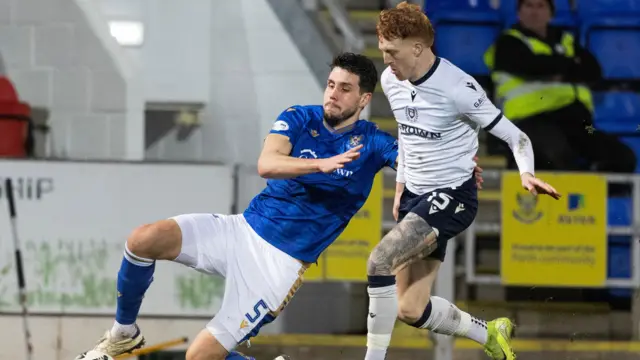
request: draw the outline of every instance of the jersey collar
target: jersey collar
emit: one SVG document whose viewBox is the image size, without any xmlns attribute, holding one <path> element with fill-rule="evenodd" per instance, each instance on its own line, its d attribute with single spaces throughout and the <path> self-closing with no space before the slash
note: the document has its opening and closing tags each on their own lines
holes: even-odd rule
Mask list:
<svg viewBox="0 0 640 360">
<path fill-rule="evenodd" d="M 431 77 L 436 70 L 438 66 L 440 63 L 440 58 L 436 56 L 434 63 L 427 73 L 419 79 L 415 81 L 410 81 L 412 85 L 417 86 L 421 85 L 423 83 Z"/>
<path fill-rule="evenodd" d="M 322 122 L 323 126 L 330 134 L 335 135 L 341 135 L 350 131 L 357 127 L 358 123 L 362 120 L 358 120 L 352 124 L 348 126 L 339 129 L 335 129 L 330 126 L 323 120 Z"/>
</svg>

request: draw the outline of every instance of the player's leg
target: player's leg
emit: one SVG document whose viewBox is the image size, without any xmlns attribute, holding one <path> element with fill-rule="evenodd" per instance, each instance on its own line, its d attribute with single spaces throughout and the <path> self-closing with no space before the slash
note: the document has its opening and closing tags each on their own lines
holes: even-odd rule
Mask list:
<svg viewBox="0 0 640 360">
<path fill-rule="evenodd" d="M 477 190 L 472 183 L 473 178 L 455 189 L 449 188 L 438 190 L 426 195 L 411 211 L 432 228 L 437 235 L 437 247 L 422 260 L 400 270 L 397 275 L 399 298 L 399 318 L 414 327 L 427 329 L 442 334 L 469 338 L 484 346 L 485 350 L 493 359 L 513 359 L 513 352 L 509 346 L 513 327 L 510 320 L 506 318 L 500 318 L 488 323 L 461 310 L 446 299 L 431 295 L 431 290 L 437 276 L 437 272 L 445 258 L 448 240 L 455 237 L 467 229 L 474 220 L 477 212 Z M 504 336 L 496 332 L 497 327 L 506 330 Z"/>
<path fill-rule="evenodd" d="M 425 329 L 440 334 L 468 338 L 482 345 L 489 356 L 495 359 L 513 359 L 509 344 L 513 326 L 508 318 L 499 318 L 489 322 L 473 316 L 462 310 L 446 299 L 431 295 L 432 288 L 437 277 L 437 273 L 444 258 L 444 251 L 439 248 L 423 261 L 417 262 L 399 271 L 396 276 L 399 300 L 399 319 L 407 324 L 417 328 Z M 506 330 L 504 336 L 497 330 L 502 327 Z"/>
<path fill-rule="evenodd" d="M 117 293 L 118 291 L 116 318 L 113 326 L 98 342 L 94 349 L 114 357 L 140 347 L 145 343 L 136 321 L 144 295 L 152 282 L 156 260 L 171 260 L 213 274 L 219 274 L 226 263 L 224 250 L 227 234 L 232 230 L 229 225 L 229 221 L 232 217 L 207 214 L 186 214 L 136 228 L 127 239 L 123 258 L 117 279 Z"/>
<path fill-rule="evenodd" d="M 274 321 L 302 284 L 302 275 L 305 269 L 301 263 L 261 239 L 240 216 L 236 220 L 235 236 L 228 243 L 225 292 L 220 309 L 214 318 L 198 336 L 188 349 L 186 360 L 223 360 L 254 359 L 235 351 L 236 347 L 258 334 L 262 327 Z"/>
<path fill-rule="evenodd" d="M 410 212 L 405 218 L 388 233 L 384 237 L 371 253 L 367 265 L 368 280 L 369 284 L 368 289 L 370 301 L 369 306 L 367 346 L 366 360 L 383 360 L 390 342 L 392 333 L 398 313 L 398 301 L 396 281 L 396 272 L 424 258 L 437 247 L 437 233 L 417 214 Z"/>
<path fill-rule="evenodd" d="M 455 305 L 443 298 L 430 294 L 442 261 L 437 258 L 429 257 L 424 260 L 414 263 L 399 271 L 396 276 L 399 300 L 399 310 L 398 315 L 399 319 L 407 324 L 417 328 L 426 329 L 440 334 L 466 337 L 475 341 L 484 346 L 487 340 L 487 325 L 485 321 L 474 317 L 459 309 Z"/>
</svg>

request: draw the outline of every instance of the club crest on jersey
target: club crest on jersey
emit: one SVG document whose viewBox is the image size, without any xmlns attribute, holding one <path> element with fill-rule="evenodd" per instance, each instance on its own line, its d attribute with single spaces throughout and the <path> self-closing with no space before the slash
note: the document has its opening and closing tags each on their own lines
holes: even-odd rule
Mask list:
<svg viewBox="0 0 640 360">
<path fill-rule="evenodd" d="M 315 137 L 319 136 L 318 130 L 317 132 L 315 129 L 311 129 L 310 132 L 311 136 L 315 138 Z"/>
<path fill-rule="evenodd" d="M 407 106 L 406 108 L 405 106 L 405 114 L 406 116 L 408 121 L 412 122 L 416 122 L 418 119 L 418 112 L 416 108 Z"/>
<path fill-rule="evenodd" d="M 359 145 L 362 141 L 364 137 L 363 135 L 354 135 L 350 137 L 349 142 L 349 146 L 351 147 L 355 147 Z"/>
</svg>

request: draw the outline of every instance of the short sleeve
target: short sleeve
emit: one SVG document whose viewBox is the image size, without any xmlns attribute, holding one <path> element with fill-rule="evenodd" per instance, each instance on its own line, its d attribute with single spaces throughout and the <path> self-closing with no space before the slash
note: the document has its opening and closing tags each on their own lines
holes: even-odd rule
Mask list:
<svg viewBox="0 0 640 360">
<path fill-rule="evenodd" d="M 502 117 L 502 112 L 494 106 L 484 90 L 471 76 L 466 76 L 453 88 L 453 97 L 458 111 L 483 128 L 488 131 L 496 125 Z"/>
<path fill-rule="evenodd" d="M 381 167 L 388 166 L 396 170 L 396 164 L 398 156 L 398 141 L 394 137 L 387 133 L 378 129 L 377 128 L 375 135 L 375 139 L 374 139 L 376 148 L 379 158 L 381 158 L 383 163 Z"/>
<path fill-rule="evenodd" d="M 300 135 L 304 127 L 305 115 L 304 109 L 298 106 L 294 106 L 287 109 L 281 113 L 273 124 L 269 134 L 278 134 L 286 136 L 289 138 L 291 143 L 294 143 Z"/>
</svg>

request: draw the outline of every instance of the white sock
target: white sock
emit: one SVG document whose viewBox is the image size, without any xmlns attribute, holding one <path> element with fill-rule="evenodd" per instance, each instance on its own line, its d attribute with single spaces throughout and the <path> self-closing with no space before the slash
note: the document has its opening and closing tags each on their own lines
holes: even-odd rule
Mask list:
<svg viewBox="0 0 640 360">
<path fill-rule="evenodd" d="M 433 295 L 430 299 L 432 308 L 431 313 L 424 325 L 420 328 L 428 329 L 436 333 L 456 336 L 468 338 L 482 345 L 487 342 L 487 325 L 486 321 L 478 319 L 463 311 L 447 300 Z"/>
<path fill-rule="evenodd" d="M 117 340 L 121 340 L 133 337 L 138 330 L 135 324 L 128 324 L 126 325 L 120 324 L 115 320 L 110 332 L 111 336 Z"/>
<path fill-rule="evenodd" d="M 367 325 L 368 329 L 367 340 L 367 350 L 365 360 L 385 360 L 386 352 L 390 344 L 391 338 L 398 312 L 398 303 L 396 285 L 394 284 L 389 286 L 368 288 L 368 292 L 370 300 L 368 320 Z"/>
</svg>

